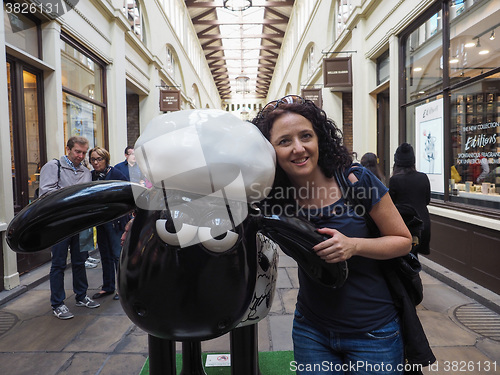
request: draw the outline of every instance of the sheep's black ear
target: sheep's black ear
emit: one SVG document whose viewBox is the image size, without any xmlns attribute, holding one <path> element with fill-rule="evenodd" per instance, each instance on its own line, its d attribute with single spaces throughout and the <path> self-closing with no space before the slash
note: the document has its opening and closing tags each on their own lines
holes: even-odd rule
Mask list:
<svg viewBox="0 0 500 375">
<path fill-rule="evenodd" d="M 142 189 L 139 185 L 124 181 L 96 181 L 67 187 L 43 196 L 24 208 L 11 222 L 7 230 L 7 242 L 12 249 L 17 252 L 36 252 L 47 248 L 66 238 L 78 233 L 85 229 L 116 219 L 130 212 L 136 208 L 132 186 L 135 189 Z"/>
</svg>

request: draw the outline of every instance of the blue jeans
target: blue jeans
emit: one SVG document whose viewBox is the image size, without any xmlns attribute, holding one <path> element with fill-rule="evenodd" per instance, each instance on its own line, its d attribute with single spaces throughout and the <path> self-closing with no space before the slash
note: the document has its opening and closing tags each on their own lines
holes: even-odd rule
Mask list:
<svg viewBox="0 0 500 375">
<path fill-rule="evenodd" d="M 70 248 L 71 261 L 73 284 L 73 289 L 77 301 L 81 301 L 85 298 L 88 288 L 88 284 L 85 266 L 85 262 L 86 258 L 84 253 L 80 252 L 79 235 L 75 235 L 62 241 L 51 248 L 52 256 L 52 260 L 50 274 L 51 304 L 54 309 L 63 304 L 66 297 L 64 286 L 64 272 L 66 268 L 66 263 L 68 248 Z"/>
<path fill-rule="evenodd" d="M 403 344 L 399 319 L 397 318 L 380 328 L 367 333 L 345 334 L 314 327 L 302 314 L 296 310 L 293 325 L 294 360 L 291 364 L 291 369 L 296 371 L 297 375 L 303 374 L 312 375 L 351 374 L 364 375 L 403 374 Z"/>
<path fill-rule="evenodd" d="M 115 282 L 121 250 L 121 239 L 122 231 L 117 228 L 111 223 L 106 223 L 97 227 L 97 242 L 101 258 L 103 277 L 103 283 L 102 290 L 111 293 L 115 291 Z"/>
</svg>

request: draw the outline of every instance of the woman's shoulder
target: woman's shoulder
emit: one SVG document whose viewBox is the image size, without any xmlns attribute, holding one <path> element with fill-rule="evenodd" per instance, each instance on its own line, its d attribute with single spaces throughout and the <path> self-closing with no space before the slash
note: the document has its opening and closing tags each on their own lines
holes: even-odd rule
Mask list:
<svg viewBox="0 0 500 375">
<path fill-rule="evenodd" d="M 346 171 L 346 175 L 348 182 L 353 189 L 353 192 L 362 200 L 366 199 L 365 206 L 369 203 L 371 205 L 375 204 L 388 192 L 388 188 L 368 169 L 357 163 L 353 163 Z M 352 174 L 355 178 L 354 182 L 347 177 Z"/>
<path fill-rule="evenodd" d="M 346 169 L 345 174 L 350 181 L 353 185 L 370 185 L 385 186 L 375 175 L 372 171 L 358 163 L 353 163 L 350 167 Z M 349 178 L 349 176 L 353 176 L 356 178 Z"/>
</svg>

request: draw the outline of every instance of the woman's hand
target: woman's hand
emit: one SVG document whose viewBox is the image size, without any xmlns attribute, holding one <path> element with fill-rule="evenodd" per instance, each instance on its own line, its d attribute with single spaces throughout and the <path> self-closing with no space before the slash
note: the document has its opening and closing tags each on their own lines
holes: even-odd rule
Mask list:
<svg viewBox="0 0 500 375">
<path fill-rule="evenodd" d="M 335 229 L 325 228 L 317 229 L 318 233 L 324 234 L 332 237 L 312 247 L 316 254 L 329 263 L 334 263 L 347 260 L 355 255 L 380 260 L 393 258 L 407 254 L 411 248 L 411 235 L 399 213 L 393 203 L 387 192 L 378 203 L 374 205 L 370 214 L 377 225 L 380 232 L 380 237 L 374 238 L 361 238 L 347 237 Z"/>
<path fill-rule="evenodd" d="M 336 263 L 350 259 L 354 255 L 356 255 L 356 242 L 354 239 L 347 237 L 335 229 L 327 228 L 320 228 L 316 232 L 332 237 L 314 246 L 313 249 L 319 257 L 329 263 Z"/>
</svg>

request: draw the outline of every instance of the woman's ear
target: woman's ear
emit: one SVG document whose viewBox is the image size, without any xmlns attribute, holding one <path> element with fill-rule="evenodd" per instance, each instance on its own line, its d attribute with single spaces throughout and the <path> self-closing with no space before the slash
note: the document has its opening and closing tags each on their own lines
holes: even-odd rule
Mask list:
<svg viewBox="0 0 500 375">
<path fill-rule="evenodd" d="M 66 238 L 76 234 L 85 229 L 111 221 L 133 211 L 136 207 L 132 186 L 135 190 L 141 188 L 139 185 L 124 181 L 96 181 L 64 188 L 43 196 L 24 208 L 11 222 L 7 230 L 7 242 L 14 251 L 30 253 L 43 250 Z"/>
</svg>

